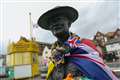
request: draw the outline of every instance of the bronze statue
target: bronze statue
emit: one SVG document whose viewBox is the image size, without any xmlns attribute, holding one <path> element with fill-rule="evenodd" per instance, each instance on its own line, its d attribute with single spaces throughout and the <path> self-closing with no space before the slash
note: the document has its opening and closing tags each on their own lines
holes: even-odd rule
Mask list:
<svg viewBox="0 0 120 80">
<path fill-rule="evenodd" d="M 108 67 L 104 63 L 102 57 L 102 53 L 98 51 L 95 45 L 92 41 L 93 40 L 86 39 L 82 39 L 78 36 L 69 31 L 69 29 L 72 23 L 78 18 L 78 14 L 77 10 L 72 7 L 66 6 L 61 6 L 52 9 L 48 11 L 41 16 L 40 17 L 38 21 L 38 25 L 44 29 L 49 30 L 50 30 L 57 39 L 57 40 L 52 48 L 52 53 L 51 60 L 54 64 L 55 66 L 53 70 L 51 72 L 48 77 L 48 80 L 61 80 L 66 79 L 66 77 L 70 74 L 73 76 L 74 80 L 79 80 L 80 78 L 85 80 L 118 80 L 116 77 Z"/>
</svg>

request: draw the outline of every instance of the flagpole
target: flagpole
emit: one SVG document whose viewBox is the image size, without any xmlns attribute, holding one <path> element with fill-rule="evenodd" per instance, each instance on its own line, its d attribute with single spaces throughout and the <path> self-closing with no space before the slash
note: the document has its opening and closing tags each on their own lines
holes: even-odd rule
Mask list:
<svg viewBox="0 0 120 80">
<path fill-rule="evenodd" d="M 29 17 L 30 29 L 30 39 L 32 40 L 33 39 L 32 32 L 32 25 L 31 16 L 31 12 L 29 12 Z"/>
</svg>

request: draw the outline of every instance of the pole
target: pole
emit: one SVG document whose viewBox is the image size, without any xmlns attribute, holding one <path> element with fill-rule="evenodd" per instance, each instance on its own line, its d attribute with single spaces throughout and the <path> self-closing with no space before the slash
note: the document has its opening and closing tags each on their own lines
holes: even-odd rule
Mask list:
<svg viewBox="0 0 120 80">
<path fill-rule="evenodd" d="M 29 13 L 29 17 L 30 29 L 30 37 L 31 41 L 33 36 L 32 35 L 32 25 L 31 16 L 31 12 Z"/>
</svg>

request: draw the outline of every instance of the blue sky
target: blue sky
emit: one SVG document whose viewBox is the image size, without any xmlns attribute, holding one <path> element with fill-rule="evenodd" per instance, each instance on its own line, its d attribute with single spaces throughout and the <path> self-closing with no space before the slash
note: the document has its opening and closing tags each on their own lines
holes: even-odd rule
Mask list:
<svg viewBox="0 0 120 80">
<path fill-rule="evenodd" d="M 77 0 L 77 2 L 73 2 L 69 0 L 65 2 L 62 1 L 60 2 L 53 0 L 55 1 L 43 1 L 37 0 L 33 1 L 31 0 L 27 1 L 21 0 L 4 0 L 2 4 L 2 10 L 0 14 L 2 18 L 1 24 L 2 28 L 2 37 L 0 38 L 1 44 L 2 42 L 5 47 L 3 48 L 6 49 L 6 47 L 9 41 L 15 41 L 19 40 L 20 36 L 23 36 L 29 39 L 30 37 L 29 32 L 30 34 L 29 16 L 29 12 L 31 12 L 32 16 L 32 22 L 35 24 L 37 21 L 40 15 L 41 15 L 48 10 L 53 8 L 57 6 L 71 6 L 77 9 L 79 13 L 79 17 L 72 25 L 70 29 L 70 31 L 77 33 L 80 37 L 85 38 L 92 38 L 98 30 L 99 31 L 104 32 L 104 33 L 112 31 L 115 31 L 119 26 L 120 28 L 120 1 L 118 0 L 109 0 L 111 1 L 105 0 L 100 0 L 102 1 L 96 0 L 92 0 L 88 1 L 84 0 Z M 33 31 L 33 35 L 36 39 L 38 41 L 50 43 L 52 43 L 57 40 L 56 39 L 52 34 L 50 31 L 44 30 L 39 27 L 40 28 L 34 28 Z"/>
</svg>

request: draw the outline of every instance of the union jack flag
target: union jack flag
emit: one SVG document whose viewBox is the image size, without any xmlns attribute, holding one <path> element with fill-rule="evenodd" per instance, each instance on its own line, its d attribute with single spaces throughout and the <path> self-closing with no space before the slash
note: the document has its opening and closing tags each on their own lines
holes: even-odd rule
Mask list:
<svg viewBox="0 0 120 80">
<path fill-rule="evenodd" d="M 78 37 L 70 37 L 67 42 L 67 46 L 68 45 L 73 48 L 75 47 L 79 47 L 80 43 L 80 38 Z"/>
<path fill-rule="evenodd" d="M 101 56 L 102 54 L 97 48 L 95 44 L 94 44 L 92 40 L 86 39 L 79 40 L 81 39 L 77 36 L 70 36 L 66 42 L 64 43 L 71 48 L 70 55 L 68 56 L 66 56 L 68 61 L 73 63 L 77 65 L 83 73 L 94 80 L 118 80 L 116 76 L 112 73 L 111 69 L 105 64 L 104 63 L 104 62 Z M 88 65 L 90 66 L 85 66 Z"/>
</svg>

